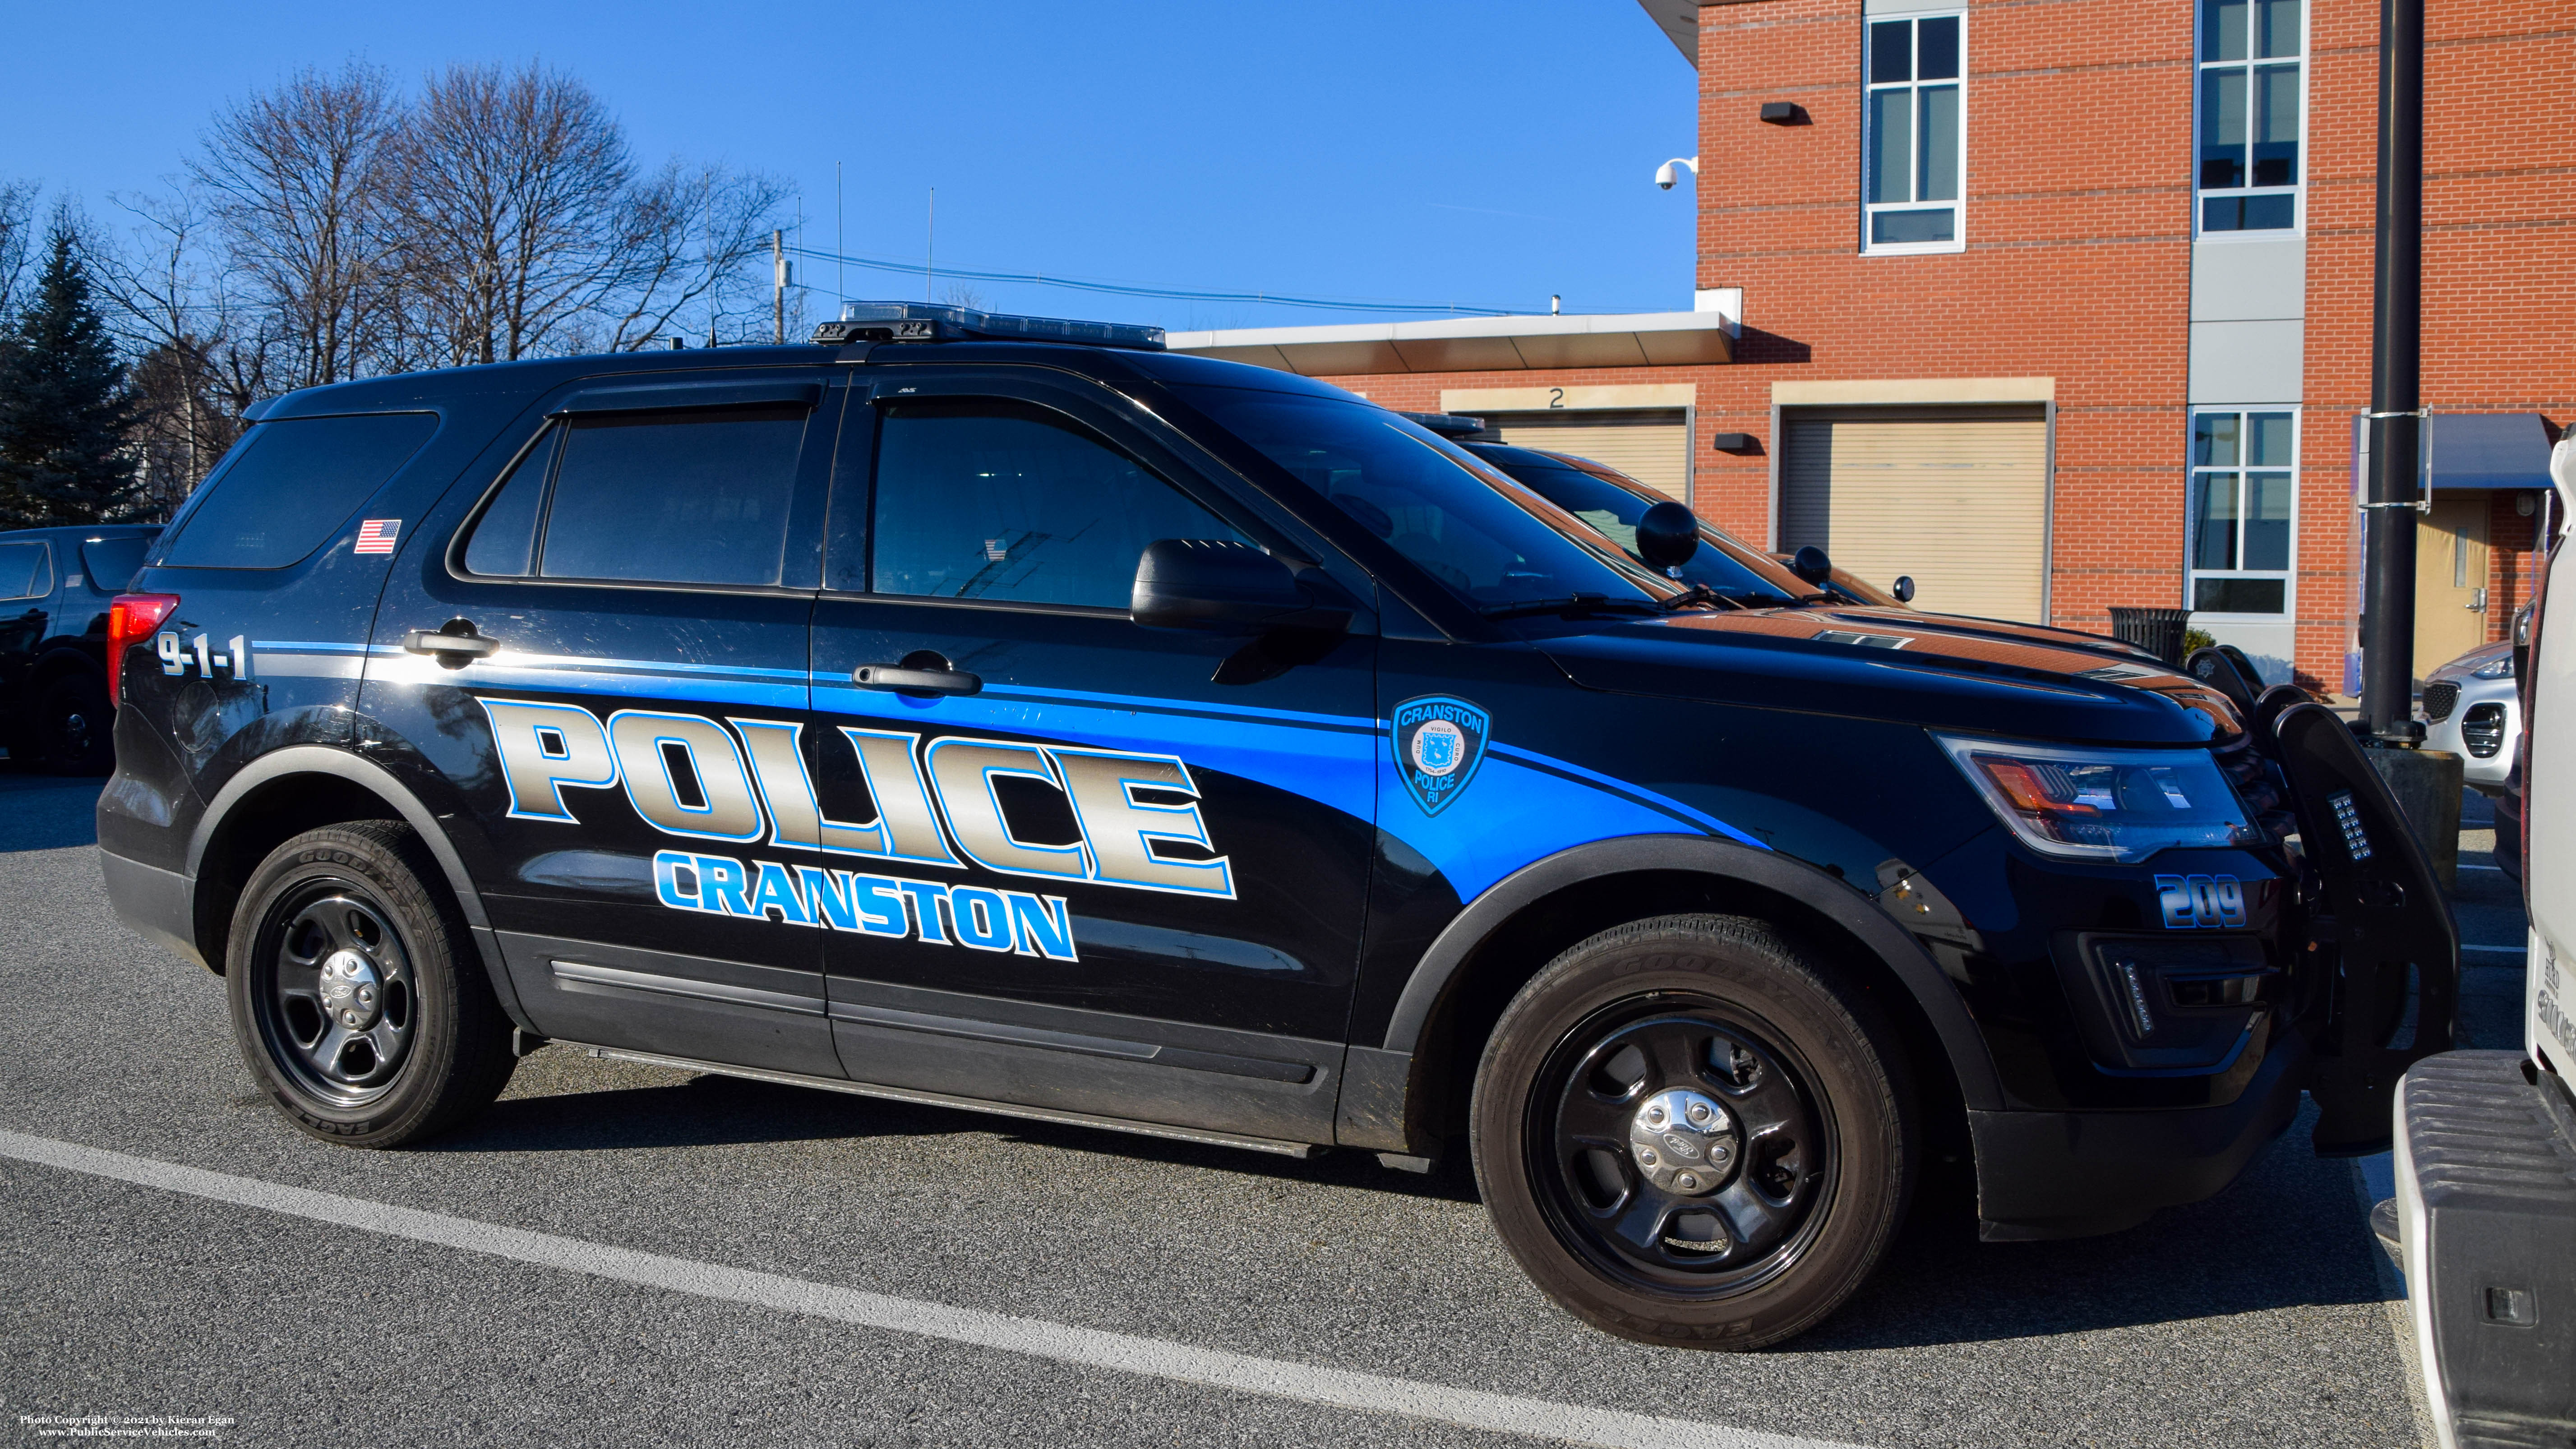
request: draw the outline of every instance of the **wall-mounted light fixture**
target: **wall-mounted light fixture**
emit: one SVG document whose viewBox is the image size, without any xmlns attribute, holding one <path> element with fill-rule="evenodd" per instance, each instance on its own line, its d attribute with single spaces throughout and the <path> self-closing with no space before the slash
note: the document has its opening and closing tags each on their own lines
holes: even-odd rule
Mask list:
<svg viewBox="0 0 2576 1449">
<path fill-rule="evenodd" d="M 1752 434 L 1740 432 L 1720 432 L 1712 435 L 1711 444 L 1714 451 L 1737 453 L 1749 452 L 1756 445 Z"/>
<path fill-rule="evenodd" d="M 1780 125 L 1800 125 L 1809 124 L 1811 118 L 1802 106 L 1789 102 L 1776 101 L 1762 103 L 1759 110 L 1759 119 L 1764 123 Z"/>
</svg>

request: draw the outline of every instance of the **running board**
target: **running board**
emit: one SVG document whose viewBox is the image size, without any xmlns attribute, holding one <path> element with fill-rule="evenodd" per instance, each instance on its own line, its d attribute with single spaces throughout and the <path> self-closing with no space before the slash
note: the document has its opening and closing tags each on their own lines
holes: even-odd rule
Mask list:
<svg viewBox="0 0 2576 1449">
<path fill-rule="evenodd" d="M 848 1080 L 714 1062 L 561 1040 L 557 1043 L 590 1056 L 682 1070 L 697 1071 L 788 1086 L 821 1089 L 912 1104 L 956 1109 L 1266 1153 L 1300 1159 L 1313 1158 L 1321 1149 L 1314 1144 L 1172 1126 L 1049 1108 L 1042 1108 Z"/>
</svg>

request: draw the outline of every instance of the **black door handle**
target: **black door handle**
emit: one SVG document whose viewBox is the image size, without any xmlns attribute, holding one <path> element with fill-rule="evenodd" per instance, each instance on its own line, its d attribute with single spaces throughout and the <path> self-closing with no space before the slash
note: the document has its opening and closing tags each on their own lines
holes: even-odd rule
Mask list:
<svg viewBox="0 0 2576 1449">
<path fill-rule="evenodd" d="M 943 667 L 919 667 L 908 663 L 860 665 L 851 673 L 853 683 L 864 688 L 909 694 L 946 695 L 971 695 L 980 692 L 982 681 L 979 675 Z"/>
<path fill-rule="evenodd" d="M 437 631 L 413 630 L 405 635 L 402 647 L 409 652 L 438 658 L 439 662 L 449 668 L 460 668 L 473 660 L 489 657 L 501 648 L 500 641 L 478 633 L 470 621 L 460 619 L 452 621 Z"/>
</svg>

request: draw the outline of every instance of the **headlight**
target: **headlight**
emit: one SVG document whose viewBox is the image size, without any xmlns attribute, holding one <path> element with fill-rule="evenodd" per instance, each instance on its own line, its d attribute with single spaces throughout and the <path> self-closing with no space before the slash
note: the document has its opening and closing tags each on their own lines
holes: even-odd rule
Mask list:
<svg viewBox="0 0 2576 1449">
<path fill-rule="evenodd" d="M 2508 653 L 2472 671 L 2472 677 L 2486 680 L 2515 678 L 2514 658 Z"/>
<path fill-rule="evenodd" d="M 2168 847 L 2224 847 L 2256 844 L 2263 838 L 2209 752 L 2200 749 L 2128 750 L 2048 746 L 1945 736 L 1934 736 L 1999 817 L 2027 846 L 2049 856 L 2127 863 L 2141 861 Z"/>
</svg>

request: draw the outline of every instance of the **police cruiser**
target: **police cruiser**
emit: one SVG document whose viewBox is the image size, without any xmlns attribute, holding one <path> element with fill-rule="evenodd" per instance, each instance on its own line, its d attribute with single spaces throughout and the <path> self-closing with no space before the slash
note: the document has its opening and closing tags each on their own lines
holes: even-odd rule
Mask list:
<svg viewBox="0 0 2576 1449">
<path fill-rule="evenodd" d="M 1614 1334 L 1743 1349 L 1801 1332 L 1845 1301 L 1885 1253 L 1927 1159 L 1964 1159 L 1989 1239 L 2104 1233 L 2219 1190 L 2314 1092 L 2327 1150 L 2381 1146 L 2397 1073 L 2447 1040 L 2455 951 L 2442 895 L 2342 723 L 2292 690 L 2196 678 L 2098 638 L 1840 602 L 1752 549 L 1711 550 L 1682 504 L 1574 512 L 1398 414 L 1298 376 L 1162 351 L 1159 330 L 887 303 L 856 307 L 804 346 L 569 358 L 341 383 L 276 399 L 162 535 L 111 618 L 117 771 L 98 808 L 107 889 L 131 926 L 223 976 L 243 1056 L 297 1127 L 352 1147 L 405 1145 L 465 1121 L 546 1041 L 644 1062 L 1302 1155 L 1339 1146 L 1419 1169 L 1463 1145 L 1504 1242 L 1557 1303 Z"/>
</svg>

